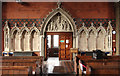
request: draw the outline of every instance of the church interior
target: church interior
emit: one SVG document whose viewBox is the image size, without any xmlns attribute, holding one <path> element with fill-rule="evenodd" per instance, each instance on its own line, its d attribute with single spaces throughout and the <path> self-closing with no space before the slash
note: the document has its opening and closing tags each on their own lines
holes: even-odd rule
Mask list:
<svg viewBox="0 0 120 76">
<path fill-rule="evenodd" d="M 16 0 L 16 2 L 0 2 L 1 11 L 2 15 L 1 24 L 1 42 L 2 48 L 1 46 L 2 53 L 1 60 L 0 73 L 2 76 L 6 76 L 10 75 L 15 76 L 21 75 L 30 76 L 63 76 L 61 75 L 70 76 L 84 76 L 89 75 L 87 76 L 101 75 L 99 76 L 107 75 L 120 76 L 120 63 L 119 61 L 120 55 L 120 3 L 118 2 L 19 2 L 19 0 Z"/>
</svg>

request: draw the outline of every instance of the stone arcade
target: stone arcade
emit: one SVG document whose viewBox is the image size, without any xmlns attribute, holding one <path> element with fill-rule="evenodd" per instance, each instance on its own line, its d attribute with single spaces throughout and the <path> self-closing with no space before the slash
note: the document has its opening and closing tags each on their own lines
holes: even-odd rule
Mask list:
<svg viewBox="0 0 120 76">
<path fill-rule="evenodd" d="M 2 36 L 0 36 L 1 42 L 2 57 L 1 58 L 0 74 L 5 75 L 19 75 L 19 74 L 27 76 L 50 76 L 48 75 L 55 76 L 61 75 L 68 76 L 84 76 L 88 75 L 90 76 L 94 74 L 97 75 L 112 75 L 119 76 L 120 74 L 120 47 L 120 20 L 120 2 L 61 2 L 20 2 L 24 0 L 14 0 L 17 2 L 1 2 L 0 0 L 0 5 L 2 14 L 2 18 L 0 23 L 2 23 L 1 32 Z"/>
<path fill-rule="evenodd" d="M 44 41 L 46 36 L 45 35 L 46 32 L 61 32 L 59 33 L 66 32 L 72 32 L 73 34 L 73 47 L 71 48 L 79 48 L 80 51 L 86 52 L 86 51 L 90 52 L 98 49 L 103 51 L 104 52 L 110 52 L 112 55 L 112 28 L 111 21 L 108 22 L 108 24 L 107 28 L 104 28 L 102 23 L 98 24 L 96 24 L 100 26 L 96 28 L 94 25 L 94 23 L 91 23 L 90 27 L 85 27 L 88 25 L 83 22 L 82 23 L 82 27 L 80 27 L 77 31 L 75 23 L 72 17 L 65 11 L 63 9 L 59 3 L 58 6 L 58 7 L 51 12 L 50 13 L 45 19 L 43 22 L 41 29 L 39 28 L 37 28 L 35 23 L 32 24 L 32 27 L 28 28 L 26 23 L 23 23 L 23 27 L 22 28 L 18 28 L 18 24 L 16 22 L 11 30 L 8 23 L 10 22 L 6 21 L 4 28 L 4 52 L 39 52 L 41 56 L 44 56 L 45 54 L 45 50 L 44 45 L 45 47 L 45 41 Z"/>
</svg>

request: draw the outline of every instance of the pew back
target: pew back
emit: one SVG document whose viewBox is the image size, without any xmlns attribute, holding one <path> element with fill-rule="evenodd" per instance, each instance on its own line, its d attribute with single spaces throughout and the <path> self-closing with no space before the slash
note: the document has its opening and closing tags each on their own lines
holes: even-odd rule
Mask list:
<svg viewBox="0 0 120 76">
<path fill-rule="evenodd" d="M 88 56 L 76 56 L 77 59 L 75 59 L 74 64 L 75 64 L 75 68 L 74 69 L 78 68 L 77 71 L 78 69 L 80 73 L 76 73 L 78 74 L 82 74 L 81 73 L 80 69 L 81 71 L 80 66 L 79 60 L 83 61 L 85 64 L 82 64 L 88 66 L 89 68 L 86 69 L 87 74 L 88 73 L 91 74 L 115 74 L 116 72 L 117 75 L 120 74 L 119 69 L 120 71 L 119 67 L 120 67 L 119 63 L 120 65 L 120 58 L 119 60 L 120 57 L 119 56 L 111 57 L 113 56 L 105 57 L 105 59 L 100 59 L 96 60 L 98 59 L 93 59 L 92 57 Z M 91 68 L 89 67 L 92 67 L 91 72 L 91 73 L 89 72 L 91 71 L 87 69 L 89 69 Z M 87 73 L 87 71 L 87 70 L 89 71 Z M 74 71 L 77 72 L 76 70 Z"/>
<path fill-rule="evenodd" d="M 2 66 L 32 66 L 33 68 L 34 71 L 36 67 L 36 61 L 38 60 L 24 60 L 20 59 L 18 60 L 2 60 Z"/>
<path fill-rule="evenodd" d="M 120 72 L 120 67 L 116 66 L 93 66 L 92 69 L 91 74 L 102 75 L 110 75 L 119 76 Z"/>
<path fill-rule="evenodd" d="M 43 60 L 44 60 L 42 56 L 11 56 L 9 57 L 1 57 L 2 59 L 2 61 L 1 60 L 0 62 L 2 62 L 2 67 L 3 66 L 31 66 L 33 68 L 32 71 L 35 71 L 37 67 L 38 68 L 39 68 L 41 72 L 42 70 L 42 64 Z"/>
<path fill-rule="evenodd" d="M 2 71 L 2 75 L 6 75 L 7 76 L 8 74 L 11 75 L 18 75 L 23 74 L 21 75 L 27 76 L 32 74 L 32 67 L 26 66 L 2 66 L 1 68 L 0 66 L 0 71 Z"/>
</svg>

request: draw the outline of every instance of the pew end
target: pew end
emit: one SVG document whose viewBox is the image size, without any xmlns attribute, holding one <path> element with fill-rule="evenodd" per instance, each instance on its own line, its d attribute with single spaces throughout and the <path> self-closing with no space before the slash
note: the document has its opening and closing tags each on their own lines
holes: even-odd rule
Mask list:
<svg viewBox="0 0 120 76">
<path fill-rule="evenodd" d="M 90 76 L 91 74 L 92 68 L 88 65 L 87 64 L 86 72 L 86 76 Z"/>
</svg>

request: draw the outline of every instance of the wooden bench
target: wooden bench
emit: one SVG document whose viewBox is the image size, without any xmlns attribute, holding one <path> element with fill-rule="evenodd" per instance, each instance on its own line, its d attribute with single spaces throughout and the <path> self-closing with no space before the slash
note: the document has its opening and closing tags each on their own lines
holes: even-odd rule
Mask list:
<svg viewBox="0 0 120 76">
<path fill-rule="evenodd" d="M 78 63 L 79 58 L 81 60 L 92 60 L 93 59 L 92 56 L 83 56 L 77 55 L 74 59 L 74 71 L 77 75 L 78 67 L 79 64 Z"/>
<path fill-rule="evenodd" d="M 26 56 L 22 57 L 20 56 L 18 57 L 15 56 L 11 57 L 2 57 L 3 60 L 1 61 L 0 62 L 2 62 L 2 66 L 32 66 L 33 67 L 33 71 L 35 71 L 37 67 L 37 70 L 39 66 L 41 73 L 42 71 L 42 67 L 43 57 L 39 56 L 38 58 L 38 56 L 34 56 L 30 57 L 31 56 Z"/>
<path fill-rule="evenodd" d="M 42 63 L 44 59 L 43 60 L 43 56 L 10 56 L 8 57 L 1 57 L 3 61 L 4 60 L 19 60 L 17 59 L 28 60 L 26 59 L 31 60 L 36 60 L 41 61 L 39 63 L 41 64 Z"/>
<path fill-rule="evenodd" d="M 34 59 L 43 61 L 43 56 L 5 56 L 1 57 L 0 58 L 2 58 L 2 60 L 3 60 L 10 59 L 8 60 L 13 59 Z"/>
<path fill-rule="evenodd" d="M 111 76 L 111 75 L 118 76 L 120 75 L 120 67 L 116 66 L 99 66 L 101 65 L 97 66 L 99 65 L 92 66 L 92 67 L 87 65 L 86 68 L 86 74 L 84 75 L 89 76 L 100 76 L 98 75 L 103 76 L 104 76 L 108 75 L 106 76 L 110 75 Z M 79 76 L 83 75 L 82 71 L 83 70 L 79 70 L 79 73 L 76 75 L 81 75 Z M 80 65 L 79 68 L 80 69 Z"/>
<path fill-rule="evenodd" d="M 120 67 L 119 63 L 120 65 L 120 61 L 117 57 L 117 59 L 112 59 L 114 60 L 107 58 L 109 59 L 98 59 L 98 60 L 90 58 L 91 57 L 87 58 L 87 56 L 83 57 L 84 56 L 79 57 L 81 56 L 77 56 L 76 58 L 75 56 L 74 67 L 76 74 L 83 74 L 82 73 L 82 71 L 80 67 L 81 67 L 80 64 L 82 61 L 86 64 L 82 64 L 85 65 L 86 67 L 90 67 L 94 68 L 92 67 L 96 68 L 93 66 L 107 67 L 105 68 L 109 67 Z M 87 75 L 89 73 L 90 75 L 90 68 L 87 68 L 86 71 Z M 116 68 L 116 70 L 118 69 L 120 68 Z M 112 70 L 111 68 L 110 72 Z M 80 63 L 79 61 L 80 59 Z M 78 64 L 78 62 L 79 62 L 79 63 Z M 110 68 L 108 68 L 108 69 L 109 69 Z M 93 70 L 93 69 L 92 68 L 92 70 Z M 80 73 L 78 73 L 78 72 L 79 72 Z M 109 75 L 109 72 L 108 73 Z M 101 74 L 102 74 L 102 73 L 101 72 Z M 104 73 L 103 72 L 103 74 L 104 74 Z"/>
<path fill-rule="evenodd" d="M 15 75 L 15 76 L 20 75 L 28 76 L 32 75 L 32 67 L 26 66 L 2 66 L 1 68 L 0 66 L 0 70 L 2 74 L 2 76 Z"/>
<path fill-rule="evenodd" d="M 93 59 L 92 56 L 81 56 L 80 55 L 76 56 L 78 59 L 85 60 L 89 60 Z"/>
<path fill-rule="evenodd" d="M 39 62 L 38 61 L 39 65 L 41 65 L 44 59 L 43 56 L 10 56 L 8 57 L 0 57 L 1 58 L 3 59 L 1 60 L 19 60 L 17 59 L 28 60 L 26 59 L 31 60 L 38 60 Z"/>
<path fill-rule="evenodd" d="M 42 67 L 41 66 L 39 66 L 39 64 L 36 63 L 37 62 L 37 60 L 22 60 L 22 59 L 19 59 L 19 60 L 2 60 L 2 66 L 31 66 L 33 68 L 33 71 L 35 71 L 36 67 L 40 67 L 41 70 L 42 70 Z M 41 65 L 42 65 L 42 64 Z M 38 66 L 37 66 L 38 65 Z"/>
<path fill-rule="evenodd" d="M 93 66 L 91 67 L 92 71 L 91 69 L 91 75 L 110 75 L 119 76 L 120 74 L 120 67 L 116 66 Z"/>
<path fill-rule="evenodd" d="M 110 64 L 108 65 L 112 65 L 116 64 L 117 66 L 118 62 L 120 62 L 120 59 L 119 59 L 115 57 L 115 59 L 110 59 L 110 57 L 107 58 L 109 59 L 92 59 L 94 58 L 87 56 L 89 57 L 85 56 L 77 56 L 78 61 L 79 59 L 89 65 L 90 64 L 97 64 L 106 65 Z"/>
<path fill-rule="evenodd" d="M 90 56 L 83 56 L 77 55 L 76 57 L 82 60 L 92 60 L 96 60 L 92 58 L 94 57 Z M 115 59 L 113 60 L 120 60 L 120 56 L 103 56 L 103 59 L 111 60 Z M 98 58 L 98 60 L 99 60 L 99 59 Z M 100 58 L 100 60 L 101 60 L 101 59 Z"/>
<path fill-rule="evenodd" d="M 87 60 L 89 61 L 85 61 L 85 64 L 90 66 L 95 65 L 108 66 L 119 66 L 120 62 L 120 61 L 116 60 Z"/>
</svg>

